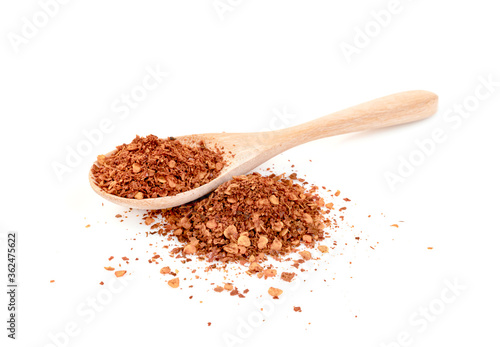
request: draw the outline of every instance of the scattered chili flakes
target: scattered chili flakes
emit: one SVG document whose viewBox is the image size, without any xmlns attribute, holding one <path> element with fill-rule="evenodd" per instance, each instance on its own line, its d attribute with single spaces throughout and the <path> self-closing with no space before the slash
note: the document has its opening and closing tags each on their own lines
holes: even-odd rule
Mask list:
<svg viewBox="0 0 500 347">
<path fill-rule="evenodd" d="M 299 307 L 295 307 L 294 305 L 293 310 L 296 312 L 302 312 L 300 305 Z"/>
<path fill-rule="evenodd" d="M 136 137 L 131 143 L 117 146 L 115 151 L 108 156 L 101 155 L 97 156 L 97 162 L 91 169 L 95 183 L 106 192 L 120 197 L 140 199 L 162 197 L 173 195 L 193 189 L 205 184 L 219 176 L 225 164 L 223 157 L 223 152 L 219 149 L 212 150 L 206 147 L 205 143 L 201 141 L 193 146 L 186 145 L 174 138 L 160 139 L 152 134 L 145 137 Z"/>
<path fill-rule="evenodd" d="M 114 271 L 115 269 L 115 268 L 108 266 L 109 267 L 104 267 L 105 270 L 110 271 Z"/>
<path fill-rule="evenodd" d="M 394 227 L 399 228 L 399 225 L 397 224 L 392 224 L 391 227 Z"/>
<path fill-rule="evenodd" d="M 427 249 L 432 250 L 434 248 L 432 247 L 427 247 Z"/>
<path fill-rule="evenodd" d="M 219 292 L 219 293 L 223 291 L 224 289 L 224 288 L 220 286 L 216 286 L 214 289 L 215 292 Z"/>
<path fill-rule="evenodd" d="M 102 281 L 98 284 L 103 285 L 104 285 L 104 282 Z"/>
<path fill-rule="evenodd" d="M 50 280 L 50 283 L 54 283 L 56 281 L 54 280 Z"/>
<path fill-rule="evenodd" d="M 123 277 L 126 273 L 128 271 L 124 270 L 118 270 L 120 271 L 116 271 L 115 274 L 116 277 Z"/>
<path fill-rule="evenodd" d="M 168 281 L 168 285 L 173 288 L 178 288 L 179 286 L 179 282 L 180 282 L 178 277 L 176 277 Z"/>
</svg>

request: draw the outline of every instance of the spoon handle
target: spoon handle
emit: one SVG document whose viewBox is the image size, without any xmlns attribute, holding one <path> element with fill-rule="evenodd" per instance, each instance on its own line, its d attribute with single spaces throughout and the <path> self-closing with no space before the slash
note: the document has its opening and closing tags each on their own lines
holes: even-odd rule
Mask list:
<svg viewBox="0 0 500 347">
<path fill-rule="evenodd" d="M 438 96 L 431 92 L 418 90 L 398 93 L 372 100 L 299 125 L 281 130 L 274 131 L 271 137 L 274 146 L 278 145 L 283 150 L 311 141 L 327 137 L 370 129 L 374 129 L 407 123 L 427 118 L 436 112 L 438 103 Z"/>
</svg>

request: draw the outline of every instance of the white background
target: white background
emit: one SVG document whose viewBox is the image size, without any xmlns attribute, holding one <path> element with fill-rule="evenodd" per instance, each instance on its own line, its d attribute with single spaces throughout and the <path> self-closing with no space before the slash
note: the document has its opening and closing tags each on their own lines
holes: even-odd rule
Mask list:
<svg viewBox="0 0 500 347">
<path fill-rule="evenodd" d="M 282 304 L 237 345 L 252 345 L 433 346 L 498 345 L 499 280 L 498 167 L 500 86 L 499 9 L 488 0 L 464 1 L 403 0 L 382 28 L 371 13 L 390 10 L 390 1 L 221 1 L 232 8 L 221 16 L 210 1 L 70 1 L 54 9 L 46 24 L 39 1 L 1 2 L 0 91 L 0 135 L 2 198 L 0 202 L 0 232 L 12 230 L 19 232 L 19 304 L 18 341 L 7 341 L 2 322 L 1 346 L 52 346 L 50 335 L 59 336 L 60 346 L 224 345 L 224 335 L 236 333 L 237 323 L 256 311 L 253 301 L 267 299 L 268 281 L 243 300 L 210 291 L 217 274 L 198 272 L 205 277 L 191 289 L 171 289 L 147 259 L 155 249 L 148 248 L 143 226 L 131 218 L 121 223 L 113 216 L 124 209 L 103 202 L 88 186 L 87 173 L 96 156 L 136 136 L 153 133 L 161 137 L 208 132 L 248 132 L 300 123 L 370 99 L 405 90 L 427 89 L 440 95 L 440 107 L 436 116 L 416 124 L 322 140 L 290 150 L 269 163 L 284 168 L 289 160 L 314 183 L 339 191 L 356 203 L 349 222 L 366 232 L 364 243 L 348 243 L 344 250 L 321 259 L 322 272 L 314 273 L 295 291 L 276 281 L 285 291 Z M 76 311 L 86 299 L 103 295 L 99 282 L 112 283 L 113 273 L 103 270 L 109 256 L 131 255 L 131 246 L 141 260 L 126 277 L 129 284 L 98 312 L 84 317 Z M 126 117 L 113 109 L 122 94 L 130 94 L 148 74 L 148 68 L 171 72 Z M 417 142 L 430 138 L 435 129 L 443 129 L 446 138 L 392 189 L 386 180 L 387 171 L 397 175 L 401 159 L 419 158 Z M 112 129 L 58 179 L 53 165 L 69 165 L 66 156 L 86 141 L 83 132 L 97 130 L 102 119 L 110 119 Z M 410 318 L 429 305 L 439 312 L 419 330 Z M 347 57 L 341 48 L 368 30 L 371 36 L 357 52 Z M 452 303 L 443 304 L 441 297 L 447 281 L 459 283 L 461 288 Z M 474 104 L 481 78 L 496 81 L 491 94 Z M 465 119 L 450 112 L 466 101 L 471 109 Z M 5 239 L 1 241 L 1 284 L 5 283 Z M 73 321 L 78 332 L 69 339 L 60 334 Z M 251 277 L 239 277 L 238 286 L 258 286 Z M 277 121 L 276 111 L 296 115 L 292 121 Z M 1 322 L 7 320 L 6 296 L 1 296 Z M 39 27 L 25 34 L 34 15 Z M 370 213 L 381 217 L 368 223 L 365 216 Z M 388 225 L 404 220 L 398 231 Z M 293 312 L 292 305 L 302 306 L 302 313 Z M 406 344 L 393 344 L 401 335 Z M 138 234 L 135 243 L 126 239 Z M 374 251 L 367 246 L 380 242 Z"/>
</svg>

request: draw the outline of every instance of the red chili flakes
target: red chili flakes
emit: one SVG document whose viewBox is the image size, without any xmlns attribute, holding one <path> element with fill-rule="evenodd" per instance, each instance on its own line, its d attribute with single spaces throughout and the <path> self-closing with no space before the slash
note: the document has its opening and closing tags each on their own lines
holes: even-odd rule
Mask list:
<svg viewBox="0 0 500 347">
<path fill-rule="evenodd" d="M 128 271 L 124 270 L 118 270 L 120 271 L 116 271 L 115 274 L 116 277 L 123 277 L 126 273 Z"/>
<path fill-rule="evenodd" d="M 214 290 L 215 292 L 219 292 L 219 293 L 223 291 L 224 289 L 223 287 L 219 286 L 215 287 Z"/>
<path fill-rule="evenodd" d="M 394 227 L 399 228 L 399 225 L 397 224 L 392 224 L 391 227 Z"/>
<path fill-rule="evenodd" d="M 295 276 L 296 275 L 295 273 L 287 272 L 283 272 L 281 275 L 281 279 L 287 282 L 291 282 Z"/>
<path fill-rule="evenodd" d="M 249 262 L 249 273 L 260 273 L 264 270 L 259 264 L 269 256 L 287 255 L 303 243 L 313 247 L 316 242 L 324 239 L 324 229 L 332 223 L 326 218 L 323 199 L 300 184 L 284 177 L 275 175 L 263 176 L 257 173 L 244 176 L 237 176 L 220 186 L 207 197 L 191 203 L 170 209 L 150 211 L 145 216 L 159 220 L 158 234 L 165 236 L 174 235 L 185 246 L 174 248 L 173 253 L 182 256 L 194 254 L 206 257 L 208 261 L 237 262 Z"/>
<path fill-rule="evenodd" d="M 218 176 L 224 166 L 223 153 L 220 149 L 212 150 L 206 147 L 204 143 L 200 142 L 193 146 L 187 146 L 174 138 L 160 139 L 152 134 L 145 137 L 136 137 L 131 143 L 118 146 L 110 156 L 98 155 L 97 162 L 92 168 L 95 183 L 106 192 L 120 197 L 140 199 L 162 197 L 173 195 L 196 188 L 209 182 Z"/>
<path fill-rule="evenodd" d="M 50 280 L 50 283 L 54 283 L 56 281 L 54 280 Z"/>
<path fill-rule="evenodd" d="M 168 267 L 165 267 L 161 268 L 160 273 L 164 275 L 167 274 L 169 274 L 171 271 L 170 267 L 166 266 Z"/>
<path fill-rule="evenodd" d="M 210 322 L 207 323 L 209 327 L 210 327 L 212 323 Z"/>
<path fill-rule="evenodd" d="M 340 194 L 341 193 L 340 190 L 337 190 L 335 194 L 334 195 L 338 197 Z"/>
<path fill-rule="evenodd" d="M 113 271 L 116 269 L 112 267 L 104 267 L 105 270 L 109 271 Z"/>
<path fill-rule="evenodd" d="M 293 310 L 296 312 L 302 312 L 300 305 L 299 307 L 295 307 L 294 305 Z"/>
<path fill-rule="evenodd" d="M 102 281 L 98 284 L 103 285 L 104 285 L 104 282 Z"/>
<path fill-rule="evenodd" d="M 328 247 L 324 245 L 319 245 L 318 248 L 319 251 L 323 253 L 328 253 L 329 251 Z"/>
<path fill-rule="evenodd" d="M 110 261 L 115 258 L 114 257 L 114 256 L 112 256 L 107 259 Z"/>
<path fill-rule="evenodd" d="M 283 290 L 277 288 L 271 287 L 268 290 L 269 295 L 270 295 L 275 299 L 277 299 L 283 292 Z"/>
</svg>

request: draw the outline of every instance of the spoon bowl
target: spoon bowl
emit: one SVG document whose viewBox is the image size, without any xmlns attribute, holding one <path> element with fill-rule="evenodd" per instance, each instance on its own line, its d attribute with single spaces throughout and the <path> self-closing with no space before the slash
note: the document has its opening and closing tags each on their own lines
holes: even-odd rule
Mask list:
<svg viewBox="0 0 500 347">
<path fill-rule="evenodd" d="M 225 165 L 217 178 L 197 188 L 171 196 L 143 199 L 124 198 L 113 195 L 106 192 L 96 184 L 91 170 L 89 174 L 90 185 L 95 192 L 108 201 L 125 207 L 139 209 L 161 209 L 170 208 L 191 202 L 206 195 L 234 176 L 243 175 L 275 156 L 291 148 L 307 142 L 331 136 L 407 123 L 427 118 L 437 111 L 438 98 L 436 94 L 426 91 L 417 90 L 394 94 L 380 98 L 319 118 L 303 124 L 281 130 L 265 132 L 249 133 L 216 133 L 180 136 L 176 138 L 182 143 L 193 146 L 200 141 L 204 142 L 206 147 L 212 149 L 218 148 L 223 150 Z M 112 150 L 106 157 L 116 152 Z"/>
</svg>

